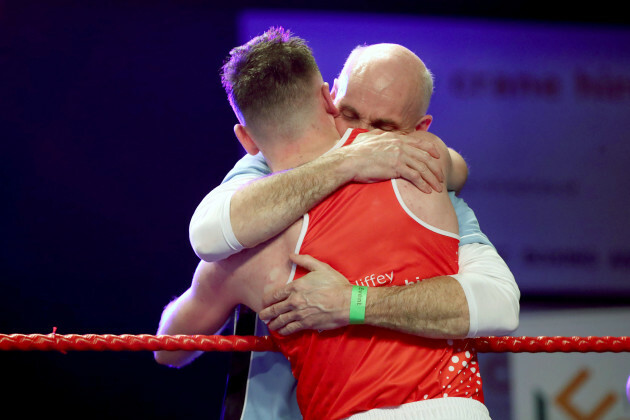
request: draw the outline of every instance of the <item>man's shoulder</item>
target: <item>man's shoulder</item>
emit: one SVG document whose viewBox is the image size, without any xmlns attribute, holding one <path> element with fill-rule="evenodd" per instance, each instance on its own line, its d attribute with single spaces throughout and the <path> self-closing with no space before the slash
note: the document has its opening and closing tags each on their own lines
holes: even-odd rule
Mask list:
<svg viewBox="0 0 630 420">
<path fill-rule="evenodd" d="M 253 155 L 247 154 L 240 159 L 228 173 L 223 180 L 224 183 L 237 177 L 246 176 L 255 176 L 260 177 L 265 176 L 271 173 L 271 169 L 270 169 L 261 153 L 256 154 L 258 155 Z"/>
</svg>

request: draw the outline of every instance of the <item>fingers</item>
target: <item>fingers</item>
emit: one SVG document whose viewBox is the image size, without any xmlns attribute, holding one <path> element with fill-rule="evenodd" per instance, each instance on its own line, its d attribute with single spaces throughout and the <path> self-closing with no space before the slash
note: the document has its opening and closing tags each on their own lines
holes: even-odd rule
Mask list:
<svg viewBox="0 0 630 420">
<path fill-rule="evenodd" d="M 281 295 L 284 296 L 280 299 L 276 299 L 277 296 L 274 292 L 273 299 L 264 302 L 264 309 L 259 312 L 259 317 L 264 323 L 294 309 L 290 302 L 286 300 L 290 293 Z"/>
<path fill-rule="evenodd" d="M 292 313 L 284 314 L 277 317 L 267 324 L 268 328 L 277 332 L 282 335 L 286 335 L 308 328 L 306 325 L 304 325 L 301 319 L 295 319 L 291 316 L 297 313 L 292 311 Z"/>
<path fill-rule="evenodd" d="M 299 310 L 297 309 L 283 313 L 272 319 L 266 322 L 269 329 L 274 331 L 282 335 L 286 335 L 308 329 L 328 330 L 341 327 L 347 325 L 347 322 L 340 322 L 329 314 L 324 314 L 313 308 L 308 308 Z"/>
<path fill-rule="evenodd" d="M 439 159 L 441 155 L 439 151 L 438 145 L 441 141 L 437 136 L 433 134 L 422 130 L 418 130 L 411 133 L 406 137 L 412 141 L 413 146 L 426 152 L 430 154 L 434 158 Z"/>
<path fill-rule="evenodd" d="M 418 188 L 427 194 L 434 190 L 440 193 L 443 189 L 444 174 L 442 170 L 442 162 L 435 158 L 440 156 L 439 150 L 436 145 L 437 141 L 435 136 L 425 133 L 409 135 L 387 132 L 380 132 L 375 130 L 365 134 L 365 141 L 344 148 L 348 153 L 347 157 L 353 157 L 354 182 L 373 182 L 402 177 L 413 183 Z M 314 268 L 304 266 L 310 262 L 305 262 L 296 262 L 312 271 Z"/>
<path fill-rule="evenodd" d="M 263 306 L 266 307 L 282 301 L 286 299 L 290 296 L 293 291 L 293 284 L 291 283 L 280 288 L 276 289 L 271 292 L 267 293 L 263 296 Z"/>
<path fill-rule="evenodd" d="M 293 262 L 302 267 L 310 271 L 327 270 L 332 268 L 329 265 L 309 255 L 305 254 L 290 254 L 289 257 Z"/>
<path fill-rule="evenodd" d="M 440 154 L 435 143 L 431 141 L 422 141 L 422 142 L 418 144 L 419 143 L 414 144 L 414 146 L 430 154 L 433 158 L 438 159 L 440 158 Z"/>
<path fill-rule="evenodd" d="M 263 296 L 263 308 L 259 313 L 259 318 L 265 322 L 269 328 L 284 335 L 305 329 L 328 329 L 343 325 L 347 320 L 347 309 L 352 286 L 344 276 L 326 264 L 309 255 L 290 254 L 290 258 L 296 263 L 312 271 L 286 285 Z"/>
<path fill-rule="evenodd" d="M 424 193 L 429 194 L 433 191 L 433 186 L 428 183 L 423 179 L 422 175 L 419 171 L 412 169 L 408 167 L 405 167 L 400 170 L 400 177 L 405 179 L 415 185 L 418 189 Z"/>
<path fill-rule="evenodd" d="M 415 148 L 427 152 L 432 158 L 439 159 L 441 155 L 438 148 L 437 143 L 440 141 L 438 137 L 431 133 L 419 130 L 408 134 L 404 134 L 395 132 L 386 132 L 382 130 L 375 129 L 358 135 L 352 144 L 358 144 L 372 142 L 397 140 L 405 142 Z"/>
<path fill-rule="evenodd" d="M 397 165 L 398 165 L 397 171 L 401 177 L 406 179 L 411 182 L 418 188 L 425 193 L 429 193 L 433 190 L 443 192 L 443 183 L 445 178 L 441 163 L 439 159 L 440 154 L 432 136 L 427 137 L 417 138 L 417 136 L 400 136 L 388 141 L 397 148 L 399 153 Z M 427 132 L 422 134 L 430 135 Z"/>
<path fill-rule="evenodd" d="M 411 168 L 419 170 L 429 170 L 439 182 L 444 182 L 444 175 L 439 160 L 435 158 L 427 151 L 415 148 L 412 143 L 410 148 L 408 144 L 405 151 L 408 158 L 407 163 Z"/>
<path fill-rule="evenodd" d="M 443 190 L 444 175 L 439 160 L 433 158 L 429 152 L 415 148 L 412 143 L 404 142 L 400 144 L 401 154 L 397 170 L 401 177 L 409 181 L 422 191 L 429 194 L 432 190 L 440 192 Z"/>
<path fill-rule="evenodd" d="M 286 335 L 305 329 L 311 328 L 310 324 L 307 321 L 309 310 L 300 310 L 288 300 L 283 301 L 268 307 L 259 312 L 259 318 L 267 324 L 268 328 L 277 332 L 282 335 Z"/>
<path fill-rule="evenodd" d="M 296 287 L 296 282 L 292 282 L 263 296 L 263 308 L 258 315 L 263 322 L 274 320 L 274 325 L 278 325 L 279 322 L 282 325 L 293 320 L 292 318 L 287 319 L 287 313 L 294 312 L 304 306 L 303 299 L 298 297 Z"/>
<path fill-rule="evenodd" d="M 406 162 L 406 166 L 401 169 L 401 177 L 406 179 L 411 182 L 422 191 L 429 194 L 433 189 L 438 192 L 442 192 L 443 188 L 444 175 L 441 168 L 436 160 L 432 159 L 428 162 L 419 162 L 415 160 L 409 160 Z"/>
</svg>

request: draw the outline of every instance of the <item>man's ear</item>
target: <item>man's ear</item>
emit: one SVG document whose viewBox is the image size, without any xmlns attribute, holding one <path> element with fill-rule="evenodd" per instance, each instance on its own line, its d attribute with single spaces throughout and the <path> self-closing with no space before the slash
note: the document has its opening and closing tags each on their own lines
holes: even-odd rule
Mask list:
<svg viewBox="0 0 630 420">
<path fill-rule="evenodd" d="M 417 131 L 428 131 L 430 124 L 431 126 L 432 120 L 432 116 L 430 115 L 425 115 L 419 122 L 416 126 L 415 129 Z"/>
<path fill-rule="evenodd" d="M 237 138 L 241 144 L 243 148 L 247 151 L 248 154 L 252 155 L 256 155 L 259 151 L 259 149 L 252 139 L 246 127 L 240 124 L 236 124 L 234 127 L 234 131 Z"/>
<path fill-rule="evenodd" d="M 335 105 L 330 90 L 329 92 L 329 87 L 328 83 L 324 82 L 321 87 L 321 94 L 324 100 L 325 109 L 327 113 L 334 117 L 339 116 L 339 110 Z"/>
</svg>

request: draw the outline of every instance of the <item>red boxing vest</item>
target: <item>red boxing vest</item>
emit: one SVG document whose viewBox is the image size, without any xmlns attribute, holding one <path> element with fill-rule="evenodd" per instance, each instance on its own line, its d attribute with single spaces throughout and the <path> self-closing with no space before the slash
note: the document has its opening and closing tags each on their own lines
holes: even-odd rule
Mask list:
<svg viewBox="0 0 630 420">
<path fill-rule="evenodd" d="M 429 339 L 367 325 L 352 325 L 343 328 L 321 332 L 309 330 L 284 337 L 272 331 L 271 335 L 291 364 L 293 373 L 297 380 L 297 400 L 305 420 L 341 419 L 359 412 L 428 399 L 448 397 L 466 397 L 484 401 L 475 350 L 464 340 Z M 371 184 L 350 184 L 330 196 L 306 215 L 297 252 L 310 255 L 329 264 L 354 284 L 375 287 L 407 286 L 423 279 L 458 273 L 458 236 L 427 225 L 406 209 L 400 197 L 395 180 Z M 349 138 L 340 140 L 344 145 L 350 143 L 362 130 L 353 130 Z M 298 266 L 293 278 L 297 279 L 307 272 Z"/>
</svg>

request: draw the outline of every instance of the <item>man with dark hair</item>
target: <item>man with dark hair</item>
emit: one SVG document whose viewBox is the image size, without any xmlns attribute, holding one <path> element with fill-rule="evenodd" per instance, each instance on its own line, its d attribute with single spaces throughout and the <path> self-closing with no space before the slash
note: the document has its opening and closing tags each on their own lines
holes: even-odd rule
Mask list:
<svg viewBox="0 0 630 420">
<path fill-rule="evenodd" d="M 161 334 L 182 333 L 211 333 L 220 327 L 235 305 L 242 303 L 258 312 L 263 308 L 262 295 L 295 277 L 295 267 L 287 257 L 292 251 L 318 253 L 327 260 L 340 265 L 347 276 L 346 288 L 365 291 L 347 283 L 364 284 L 375 275 L 373 286 L 416 284 L 419 279 L 451 274 L 457 270 L 457 222 L 445 185 L 452 169 L 450 156 L 442 142 L 435 138 L 440 157 L 437 161 L 445 177 L 441 183 L 441 192 L 425 195 L 404 179 L 366 185 L 350 184 L 321 203 L 302 221 L 292 224 L 285 232 L 262 245 L 244 251 L 218 263 L 200 264 L 190 289 L 165 309 L 159 330 Z M 300 404 L 306 418 L 343 418 L 379 407 L 400 406 L 386 411 L 393 419 L 410 414 L 435 418 L 454 413 L 465 413 L 461 418 L 489 418 L 483 405 L 480 386 L 470 384 L 458 385 L 455 380 L 477 381 L 474 350 L 446 340 L 435 340 L 363 326 L 353 326 L 335 330 L 325 336 L 313 331 L 289 339 L 273 333 L 284 353 L 290 356 L 298 382 Z M 274 172 L 298 166 L 356 137 L 357 131 L 347 131 L 341 141 L 335 127 L 336 108 L 319 72 L 273 60 L 259 66 L 258 56 L 281 46 L 293 50 L 292 39 L 282 30 L 271 30 L 232 53 L 232 63 L 225 66 L 226 88 L 240 122 L 234 130 L 239 140 L 251 155 L 261 151 Z M 309 81 L 297 97 L 286 94 L 280 99 L 260 102 L 265 110 L 239 102 L 240 77 L 260 77 L 262 84 L 270 83 L 269 77 L 284 85 L 295 75 L 299 83 Z M 379 243 L 380 247 L 364 247 L 361 258 L 350 262 L 337 250 L 353 245 L 348 232 L 362 233 L 363 242 Z M 156 357 L 160 363 L 180 365 L 190 360 L 186 355 L 157 352 Z M 277 118 L 286 111 L 296 111 L 300 118 L 284 115 L 288 127 L 275 127 L 262 117 Z M 381 360 L 389 349 L 395 350 L 394 356 L 358 370 L 357 360 Z M 337 352 L 317 351 L 311 364 L 309 349 L 332 343 Z M 368 208 L 371 228 L 363 230 L 359 213 Z M 292 259 L 306 266 L 319 263 L 303 256 Z M 368 302 L 380 287 L 371 287 L 367 293 Z M 334 232 L 345 233 L 332 243 L 329 239 Z M 227 72 L 233 69 L 239 74 L 231 81 Z M 328 371 L 321 364 L 332 364 L 337 367 Z M 366 395 L 360 396 L 352 390 L 362 388 Z M 321 373 L 326 373 L 323 383 L 315 377 Z M 389 232 L 402 225 L 404 232 Z M 384 412 L 372 413 L 382 419 Z M 282 92 L 300 92 L 292 88 Z"/>
<path fill-rule="evenodd" d="M 283 138 L 292 138 L 299 134 L 300 121 L 304 114 L 310 113 L 308 97 L 305 93 L 311 86 L 314 75 L 319 72 L 318 67 L 305 42 L 298 38 L 291 38 L 288 33 L 277 31 L 270 31 L 260 36 L 259 42 L 246 44 L 231 51 L 231 59 L 224 64 L 222 71 L 222 83 L 226 91 L 230 104 L 237 113 L 240 121 L 244 121 L 244 114 L 247 114 L 248 126 L 255 136 L 263 136 L 270 141 L 283 141 L 275 138 L 271 139 L 268 132 L 281 133 Z M 292 77 L 289 82 L 284 77 Z M 241 124 L 238 129 L 244 129 Z"/>
</svg>

